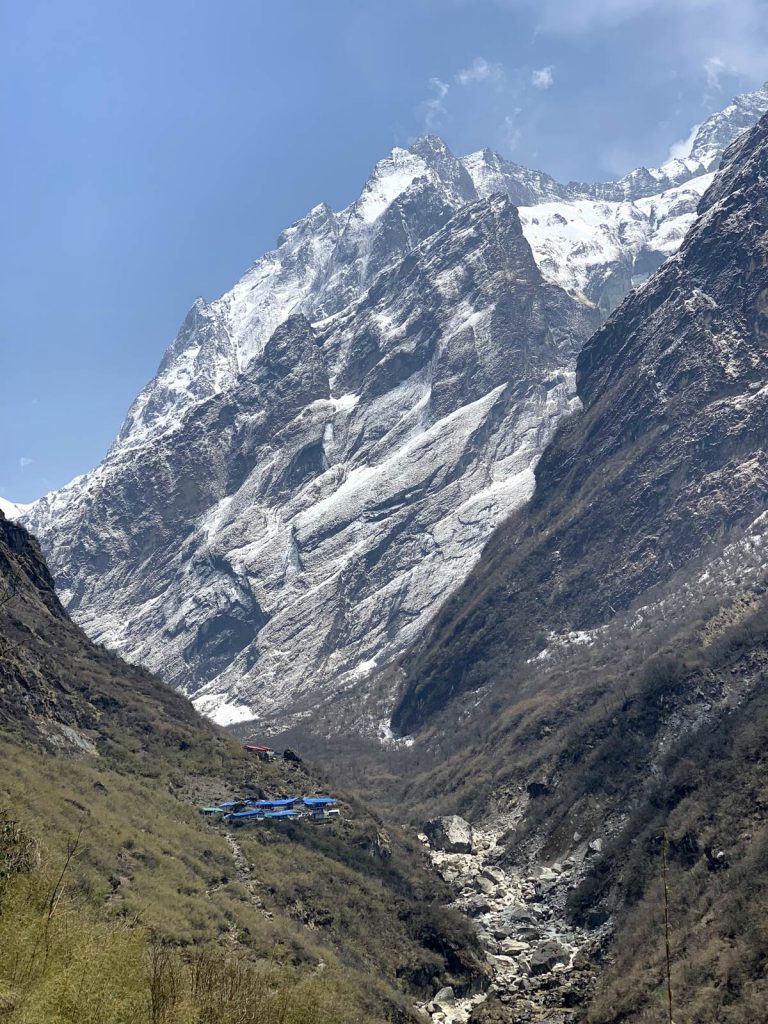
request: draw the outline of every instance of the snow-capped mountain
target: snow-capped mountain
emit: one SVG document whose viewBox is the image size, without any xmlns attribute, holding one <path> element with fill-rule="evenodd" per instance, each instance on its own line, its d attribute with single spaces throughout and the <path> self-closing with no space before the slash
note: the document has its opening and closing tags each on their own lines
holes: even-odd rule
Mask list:
<svg viewBox="0 0 768 1024">
<path fill-rule="evenodd" d="M 212 303 L 197 300 L 151 381 L 136 400 L 102 465 L 37 503 L 24 517 L 45 547 L 65 603 L 93 637 L 160 672 L 221 722 L 253 717 L 282 721 L 346 687 L 361 686 L 370 670 L 402 652 L 470 572 L 494 527 L 530 496 L 535 463 L 561 417 L 575 406 L 573 367 L 581 346 L 605 314 L 676 249 L 711 178 L 717 150 L 768 106 L 768 90 L 738 100 L 699 127 L 687 160 L 627 176 L 609 199 L 606 186 L 563 185 L 485 151 L 457 160 L 440 139 L 424 138 L 378 163 L 358 198 L 340 213 L 321 203 L 281 235 L 276 249 L 257 260 L 231 291 Z"/>
<path fill-rule="evenodd" d="M 703 604 L 765 600 L 764 536 L 768 511 L 768 362 L 765 299 L 768 289 L 768 119 L 768 115 L 727 150 L 723 165 L 699 206 L 699 216 L 679 251 L 588 340 L 577 360 L 577 386 L 582 408 L 548 446 L 536 468 L 536 489 L 532 500 L 497 531 L 467 583 L 445 606 L 421 644 L 408 654 L 405 683 L 391 726 L 410 733 L 464 691 L 514 679 L 516 666 L 536 649 L 537 636 L 574 637 L 599 629 L 630 608 L 646 610 L 656 602 L 659 618 L 677 615 L 691 631 Z M 675 588 L 689 595 L 665 605 Z"/>
<path fill-rule="evenodd" d="M 32 507 L 32 503 L 24 504 L 13 502 L 0 498 L 0 510 L 7 519 L 12 520 L 20 518 L 28 512 Z"/>
</svg>

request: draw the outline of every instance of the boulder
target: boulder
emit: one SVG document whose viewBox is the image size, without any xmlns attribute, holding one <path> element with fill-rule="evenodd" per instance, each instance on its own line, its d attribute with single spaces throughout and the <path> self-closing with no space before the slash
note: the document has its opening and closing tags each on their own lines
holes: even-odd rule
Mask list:
<svg viewBox="0 0 768 1024">
<path fill-rule="evenodd" d="M 532 948 L 528 942 L 514 939 L 507 937 L 501 941 L 501 948 L 504 953 L 508 955 L 514 955 L 529 951 Z"/>
<path fill-rule="evenodd" d="M 430 820 L 425 826 L 424 831 L 427 836 L 431 846 L 436 849 L 454 853 L 472 853 L 472 834 L 470 824 L 464 819 L 456 815 L 451 815 Z"/>
<path fill-rule="evenodd" d="M 497 845 L 490 848 L 486 853 L 485 858 L 487 863 L 498 863 L 504 859 L 506 855 L 506 849 L 502 846 Z"/>
<path fill-rule="evenodd" d="M 473 1008 L 469 1018 L 469 1024 L 508 1024 L 509 1020 L 509 1012 L 496 995 L 490 995 L 486 1000 Z"/>
<path fill-rule="evenodd" d="M 483 875 L 475 877 L 474 882 L 475 888 L 480 892 L 490 896 L 493 894 L 496 888 L 496 884 Z"/>
<path fill-rule="evenodd" d="M 505 875 L 503 871 L 497 868 L 486 866 L 482 871 L 480 877 L 488 880 L 496 885 L 502 884 L 505 880 Z"/>
<path fill-rule="evenodd" d="M 493 924 L 492 931 L 495 937 L 501 939 L 511 936 L 523 934 L 530 935 L 535 933 L 538 919 L 529 907 L 513 904 L 499 913 Z"/>
<path fill-rule="evenodd" d="M 548 940 L 537 946 L 530 955 L 530 973 L 536 976 L 550 972 L 557 964 L 567 964 L 570 958 L 570 954 L 567 948 L 555 940 Z"/>
<path fill-rule="evenodd" d="M 455 994 L 453 988 L 449 986 L 447 986 L 440 989 L 435 996 L 433 1002 L 441 1006 L 448 1004 L 453 1004 L 455 1001 Z"/>
<path fill-rule="evenodd" d="M 490 910 L 490 905 L 484 894 L 473 894 L 464 901 L 463 904 L 465 911 L 469 916 L 477 916 L 485 913 Z"/>
</svg>

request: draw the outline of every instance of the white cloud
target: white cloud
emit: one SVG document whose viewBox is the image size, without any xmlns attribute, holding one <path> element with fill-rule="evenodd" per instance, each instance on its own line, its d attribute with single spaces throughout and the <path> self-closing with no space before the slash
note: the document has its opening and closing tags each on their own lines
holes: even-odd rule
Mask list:
<svg viewBox="0 0 768 1024">
<path fill-rule="evenodd" d="M 524 9 L 533 13 L 537 21 L 536 34 L 575 35 L 615 28 L 634 22 L 640 25 L 652 16 L 663 20 L 664 36 L 655 41 L 653 59 L 668 69 L 670 57 L 676 62 L 675 69 L 680 73 L 685 67 L 689 73 L 696 73 L 714 53 L 723 66 L 712 66 L 716 78 L 719 70 L 764 80 L 766 72 L 766 51 L 768 47 L 768 18 L 766 14 L 766 0 L 495 0 L 499 6 L 508 9 Z"/>
<path fill-rule="evenodd" d="M 431 132 L 439 129 L 448 116 L 446 99 L 452 87 L 451 83 L 463 87 L 476 83 L 486 82 L 499 84 L 504 80 L 504 68 L 499 64 L 490 62 L 481 56 L 477 56 L 467 67 L 462 68 L 452 76 L 451 80 L 447 81 L 436 76 L 429 79 L 430 96 L 419 105 L 418 110 L 422 117 L 424 129 Z"/>
<path fill-rule="evenodd" d="M 34 463 L 34 459 L 26 456 L 21 456 L 18 460 L 18 466 L 21 471 L 24 471 L 26 468 Z"/>
<path fill-rule="evenodd" d="M 542 68 L 532 70 L 531 82 L 534 87 L 540 89 L 549 89 L 554 83 L 553 69 L 550 65 Z"/>
<path fill-rule="evenodd" d="M 729 71 L 725 62 L 719 57 L 713 56 L 707 58 L 704 62 L 704 71 L 706 78 L 707 85 L 710 90 L 721 90 L 721 76 Z"/>
<path fill-rule="evenodd" d="M 436 129 L 447 113 L 444 101 L 450 89 L 450 85 L 437 77 L 432 77 L 428 83 L 433 95 L 421 104 L 421 109 L 425 130 L 432 131 Z"/>
<path fill-rule="evenodd" d="M 690 155 L 694 140 L 700 126 L 698 124 L 693 126 L 688 136 L 672 144 L 668 154 L 668 159 L 685 159 Z"/>
<path fill-rule="evenodd" d="M 462 86 L 466 86 L 472 83 L 486 81 L 498 82 L 502 80 L 504 76 L 503 67 L 499 64 L 491 63 L 481 56 L 477 56 L 469 66 L 458 71 L 455 76 L 455 82 Z"/>
<path fill-rule="evenodd" d="M 522 108 L 518 107 L 510 114 L 505 117 L 503 129 L 505 143 L 508 151 L 513 151 L 517 146 L 520 140 L 522 134 L 519 124 L 519 117 L 522 112 Z"/>
</svg>

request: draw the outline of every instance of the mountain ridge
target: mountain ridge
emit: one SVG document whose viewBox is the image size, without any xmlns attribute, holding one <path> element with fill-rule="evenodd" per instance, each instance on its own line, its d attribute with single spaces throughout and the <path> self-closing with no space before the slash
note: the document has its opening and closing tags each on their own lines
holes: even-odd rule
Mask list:
<svg viewBox="0 0 768 1024">
<path fill-rule="evenodd" d="M 655 197 L 611 203 L 588 196 L 552 201 L 552 179 L 484 155 L 457 160 L 440 139 L 427 137 L 379 162 L 358 199 L 338 215 L 322 203 L 281 235 L 279 249 L 257 260 L 233 290 L 211 304 L 197 300 L 153 380 L 137 399 L 105 461 L 95 470 L 35 504 L 22 518 L 42 538 L 66 604 L 93 635 L 196 695 L 203 709 L 229 723 L 259 712 L 275 719 L 287 713 L 307 715 L 313 700 L 364 682 L 373 669 L 400 653 L 468 573 L 496 524 L 531 494 L 533 466 L 559 419 L 574 408 L 573 373 L 578 348 L 603 317 L 675 249 L 692 219 L 710 171 Z M 733 114 L 715 115 L 705 137 L 730 137 L 744 111 L 768 100 L 763 89 Z M 490 164 L 494 174 L 508 177 L 506 199 L 491 189 L 483 200 L 474 198 Z M 293 331 L 300 359 L 267 364 Z M 541 202 L 515 210 L 509 193 L 524 186 Z M 282 413 L 269 392 L 282 373 L 288 381 Z"/>
<path fill-rule="evenodd" d="M 701 201 L 699 217 L 678 253 L 660 269 L 646 288 L 633 294 L 586 343 L 577 360 L 577 385 L 583 411 L 563 423 L 536 467 L 537 486 L 530 503 L 496 532 L 464 591 L 449 600 L 434 629 L 428 653 L 415 656 L 417 683 L 407 687 L 392 721 L 407 733 L 420 721 L 419 705 L 479 685 L 495 651 L 501 661 L 491 671 L 506 671 L 531 645 L 538 629 L 559 633 L 595 627 L 699 555 L 707 543 L 757 519 L 768 505 L 768 468 L 765 463 L 766 376 L 762 297 L 768 284 L 764 184 L 768 167 L 768 117 L 727 150 L 721 174 Z"/>
</svg>

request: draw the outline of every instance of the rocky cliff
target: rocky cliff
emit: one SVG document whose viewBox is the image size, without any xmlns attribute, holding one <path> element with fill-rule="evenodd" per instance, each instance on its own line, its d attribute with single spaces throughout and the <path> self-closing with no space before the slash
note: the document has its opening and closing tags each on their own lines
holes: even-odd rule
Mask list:
<svg viewBox="0 0 768 1024">
<path fill-rule="evenodd" d="M 721 549 L 725 538 L 756 520 L 768 507 L 766 427 L 768 420 L 768 354 L 765 317 L 768 271 L 766 172 L 768 168 L 768 119 L 764 119 L 727 151 L 719 177 L 700 203 L 698 219 L 677 255 L 667 262 L 646 287 L 632 295 L 585 346 L 577 361 L 577 387 L 583 410 L 563 424 L 536 468 L 536 489 L 531 502 L 496 533 L 468 584 L 447 604 L 424 649 L 410 661 L 410 678 L 394 719 L 407 732 L 458 691 L 478 686 L 510 668 L 547 633 L 561 634 L 597 627 L 707 552 Z"/>
<path fill-rule="evenodd" d="M 422 139 L 379 163 L 356 201 L 339 213 L 322 204 L 281 235 L 277 249 L 258 260 L 231 292 L 212 303 L 196 302 L 152 381 L 135 401 L 109 454 L 97 469 L 37 503 L 23 518 L 41 538 L 65 604 L 94 638 L 160 673 L 223 723 L 261 715 L 265 727 L 298 719 L 329 695 L 366 687 L 368 674 L 406 649 L 471 570 L 494 528 L 531 495 L 534 466 L 561 418 L 576 408 L 573 375 L 577 353 L 604 315 L 678 247 L 721 150 L 768 101 L 763 89 L 711 118 L 685 166 L 644 172 L 606 198 L 605 187 L 562 185 L 486 151 L 458 160 L 438 138 Z"/>
</svg>

